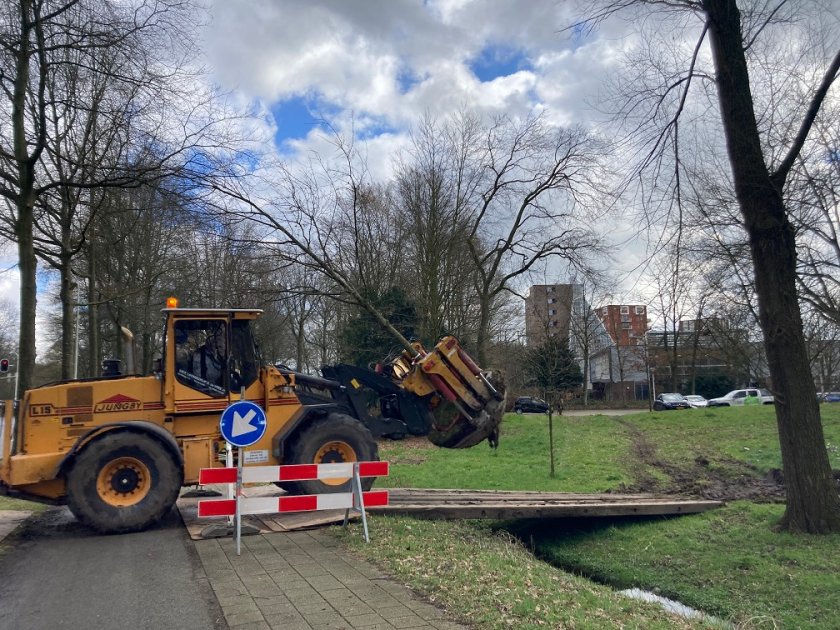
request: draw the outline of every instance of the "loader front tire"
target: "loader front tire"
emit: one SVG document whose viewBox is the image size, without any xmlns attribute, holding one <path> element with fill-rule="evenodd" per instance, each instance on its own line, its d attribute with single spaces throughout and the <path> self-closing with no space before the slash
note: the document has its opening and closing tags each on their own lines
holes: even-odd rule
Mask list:
<svg viewBox="0 0 840 630">
<path fill-rule="evenodd" d="M 183 470 L 173 456 L 162 443 L 150 435 L 125 431 L 110 431 L 83 448 L 67 474 L 66 481 L 68 506 L 78 520 L 103 533 L 123 533 L 143 530 L 166 515 L 175 503 L 183 480 Z"/>
<path fill-rule="evenodd" d="M 331 413 L 327 417 L 315 421 L 300 431 L 289 447 L 286 463 L 293 464 L 323 464 L 378 460 L 378 447 L 369 429 L 357 419 L 338 413 Z M 347 492 L 351 490 L 351 478 L 344 479 L 310 480 L 283 482 L 278 485 L 291 494 L 320 494 L 338 492 Z M 362 490 L 369 490 L 374 483 L 374 478 L 361 478 Z"/>
</svg>

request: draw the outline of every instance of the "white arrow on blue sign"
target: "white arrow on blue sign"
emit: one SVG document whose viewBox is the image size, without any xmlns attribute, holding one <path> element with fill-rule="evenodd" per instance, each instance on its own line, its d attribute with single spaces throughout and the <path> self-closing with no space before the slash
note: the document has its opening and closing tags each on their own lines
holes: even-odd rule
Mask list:
<svg viewBox="0 0 840 630">
<path fill-rule="evenodd" d="M 223 438 L 233 446 L 246 447 L 254 444 L 264 436 L 266 429 L 266 415 L 262 408 L 250 401 L 239 401 L 233 403 L 223 411 L 220 421 L 220 430 Z"/>
</svg>

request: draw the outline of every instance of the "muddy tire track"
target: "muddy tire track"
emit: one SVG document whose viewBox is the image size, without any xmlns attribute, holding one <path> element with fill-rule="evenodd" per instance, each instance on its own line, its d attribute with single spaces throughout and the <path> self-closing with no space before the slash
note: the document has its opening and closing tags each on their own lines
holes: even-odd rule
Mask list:
<svg viewBox="0 0 840 630">
<path fill-rule="evenodd" d="M 658 456 L 656 445 L 634 424 L 622 418 L 616 418 L 616 422 L 622 425 L 632 441 L 630 473 L 634 478 L 633 484 L 623 484 L 616 492 L 676 494 L 726 501 L 745 499 L 760 502 L 783 502 L 785 498 L 783 474 L 779 469 L 772 470 L 766 475 L 762 476 L 755 467 L 745 462 L 732 458 L 718 456 L 713 460 L 706 454 L 698 453 L 691 464 L 680 465 L 664 460 Z"/>
</svg>

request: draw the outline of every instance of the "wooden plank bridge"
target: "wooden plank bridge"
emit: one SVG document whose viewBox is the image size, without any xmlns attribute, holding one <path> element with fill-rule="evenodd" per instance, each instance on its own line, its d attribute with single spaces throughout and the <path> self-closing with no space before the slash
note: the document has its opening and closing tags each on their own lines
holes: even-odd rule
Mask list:
<svg viewBox="0 0 840 630">
<path fill-rule="evenodd" d="M 480 519 L 554 518 L 672 515 L 698 513 L 721 506 L 723 502 L 668 495 L 622 494 L 584 494 L 508 491 L 424 489 L 390 489 L 389 505 L 370 509 L 369 513 L 393 513 L 409 515 L 419 518 Z"/>
<path fill-rule="evenodd" d="M 367 509 L 372 514 L 402 514 L 418 518 L 453 519 L 577 518 L 692 514 L 722 506 L 722 502 L 667 495 L 619 494 L 587 494 L 470 490 L 420 489 L 389 489 L 389 506 Z M 243 518 L 243 522 L 264 533 L 290 531 L 309 528 L 343 521 L 344 510 L 329 511 L 268 515 L 251 515 Z M 224 522 L 224 518 L 197 518 L 197 497 L 182 496 L 177 504 L 183 520 L 192 538 L 200 540 L 202 531 L 212 522 Z M 272 484 L 244 488 L 246 496 L 278 496 L 284 492 Z M 224 491 L 224 487 L 219 485 L 218 490 Z"/>
</svg>

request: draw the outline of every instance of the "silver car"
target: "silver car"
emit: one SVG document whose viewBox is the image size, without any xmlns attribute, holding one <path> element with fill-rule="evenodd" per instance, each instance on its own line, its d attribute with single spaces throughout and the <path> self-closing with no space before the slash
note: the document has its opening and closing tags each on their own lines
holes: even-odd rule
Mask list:
<svg viewBox="0 0 840 630">
<path fill-rule="evenodd" d="M 696 408 L 707 407 L 708 402 L 703 396 L 697 395 L 685 395 L 684 397 L 689 403 L 692 408 Z"/>
</svg>

